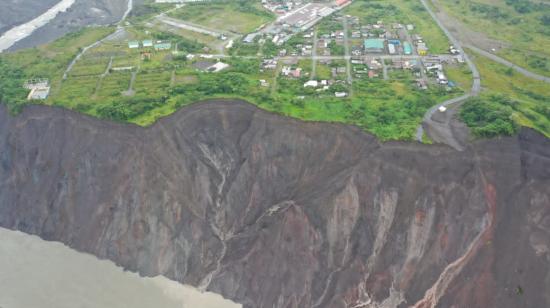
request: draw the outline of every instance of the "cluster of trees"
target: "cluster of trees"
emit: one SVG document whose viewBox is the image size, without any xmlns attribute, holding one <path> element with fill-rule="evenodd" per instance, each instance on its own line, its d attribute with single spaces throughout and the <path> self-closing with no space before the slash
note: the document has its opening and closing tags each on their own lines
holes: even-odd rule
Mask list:
<svg viewBox="0 0 550 308">
<path fill-rule="evenodd" d="M 533 11 L 537 9 L 537 5 L 534 3 L 528 0 L 506 0 L 505 3 L 510 6 L 512 6 L 515 10 L 517 12 L 521 14 L 525 14 Z"/>
<path fill-rule="evenodd" d="M 184 38 L 181 36 L 173 34 L 166 32 L 155 32 L 151 35 L 157 40 L 167 40 L 172 42 L 178 46 L 178 50 L 183 50 L 188 53 L 195 53 L 201 51 L 206 45 L 201 43 L 196 40 L 192 40 Z"/>
<path fill-rule="evenodd" d="M 334 40 L 331 40 L 331 41 L 328 45 L 331 51 L 331 55 L 342 56 L 345 54 L 345 47 L 342 45 L 337 44 Z"/>
<path fill-rule="evenodd" d="M 135 95 L 137 96 L 126 98 L 118 98 L 103 105 L 97 108 L 97 114 L 100 118 L 118 121 L 127 121 L 145 113 L 162 105 L 165 103 L 168 97 L 165 96 L 161 97 L 150 97 L 142 95 Z"/>
<path fill-rule="evenodd" d="M 470 7 L 471 11 L 491 20 L 496 20 L 507 19 L 510 17 L 508 13 L 502 11 L 499 7 L 482 3 L 475 2 L 471 2 Z"/>
<path fill-rule="evenodd" d="M 491 96 L 486 98 L 473 98 L 466 102 L 460 111 L 460 115 L 463 121 L 470 127 L 473 134 L 479 137 L 492 137 L 502 135 L 512 135 L 517 132 L 518 126 L 512 118 L 513 107 L 519 103 L 506 97 L 500 96 Z"/>
<path fill-rule="evenodd" d="M 254 14 L 254 15 L 262 17 L 269 18 L 273 17 L 273 15 L 269 12 L 256 6 L 257 2 L 258 1 L 244 0 L 239 0 L 235 1 L 237 6 L 237 10 L 244 13 Z"/>
<path fill-rule="evenodd" d="M 29 91 L 22 87 L 26 77 L 22 70 L 12 65 L 0 57 L 0 102 L 5 104 L 11 109 L 9 110 L 15 111 L 25 102 L 25 98 L 28 92 Z"/>
<path fill-rule="evenodd" d="M 527 59 L 528 65 L 532 68 L 544 70 L 547 68 L 548 64 L 548 59 L 546 58 L 534 55 L 529 55 Z"/>
<path fill-rule="evenodd" d="M 393 16 L 396 17 L 402 15 L 400 10 L 392 4 L 383 4 L 379 2 L 365 2 L 362 6 L 361 12 L 365 12 L 366 15 L 362 18 L 364 23 L 372 23 L 373 20 L 388 19 Z"/>
</svg>

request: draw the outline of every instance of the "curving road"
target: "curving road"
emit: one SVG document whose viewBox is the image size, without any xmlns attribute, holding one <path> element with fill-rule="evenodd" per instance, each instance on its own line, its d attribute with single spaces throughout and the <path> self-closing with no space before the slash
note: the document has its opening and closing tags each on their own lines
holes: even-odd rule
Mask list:
<svg viewBox="0 0 550 308">
<path fill-rule="evenodd" d="M 117 30 L 105 37 L 95 42 L 90 45 L 83 48 L 80 53 L 78 53 L 75 57 L 69 64 L 63 75 L 62 80 L 66 80 L 70 72 L 74 66 L 88 50 L 93 48 L 97 46 L 103 42 L 111 39 L 124 32 L 123 22 L 125 21 L 130 13 L 133 9 L 133 0 L 128 0 L 127 4 L 127 8 L 118 23 Z"/>
<path fill-rule="evenodd" d="M 439 19 L 425 0 L 419 0 L 430 15 L 446 35 L 454 46 L 459 49 L 464 57 L 466 62 L 473 74 L 473 80 L 472 88 L 469 93 L 460 97 L 449 100 L 433 107 L 425 114 L 422 125 L 417 130 L 416 139 L 421 142 L 424 134 L 424 127 L 429 127 L 434 130 L 439 140 L 435 141 L 443 142 L 461 151 L 462 147 L 454 135 L 451 128 L 451 123 L 452 114 L 448 114 L 444 121 L 435 122 L 432 117 L 437 111 L 439 107 L 443 106 L 447 107 L 453 105 L 457 106 L 461 104 L 469 98 L 478 95 L 481 89 L 481 81 L 479 72 L 474 64 L 464 52 L 462 44 L 450 32 Z M 465 45 L 463 46 L 479 54 L 505 66 L 513 69 L 517 72 L 527 77 L 548 83 L 550 83 L 550 78 L 534 73 L 496 55 L 472 45 Z"/>
<path fill-rule="evenodd" d="M 548 83 L 550 83 L 550 77 L 543 76 L 532 72 L 525 69 L 515 64 L 496 55 L 479 48 L 472 45 L 465 45 L 466 48 L 470 49 L 479 54 L 501 64 L 513 69 L 519 73 L 527 77 Z"/>
<path fill-rule="evenodd" d="M 461 44 L 443 24 L 432 10 L 425 0 L 419 0 L 432 18 L 442 30 L 456 49 L 458 49 L 463 56 L 466 63 L 472 73 L 473 79 L 472 87 L 469 93 L 463 96 L 445 101 L 433 107 L 424 115 L 423 124 L 418 127 L 416 135 L 416 139 L 421 142 L 424 134 L 424 125 L 428 127 L 435 127 L 432 117 L 437 110 L 442 106 L 448 107 L 449 105 L 461 104 L 471 97 L 478 95 L 481 89 L 481 81 L 479 71 L 475 65 L 464 51 Z M 455 137 L 450 128 L 450 118 L 448 117 L 444 126 L 443 127 L 447 132 L 443 132 L 444 140 L 437 140 L 443 142 L 459 150 L 462 149 L 459 142 Z M 442 125 L 438 125 L 439 129 L 441 129 Z"/>
</svg>

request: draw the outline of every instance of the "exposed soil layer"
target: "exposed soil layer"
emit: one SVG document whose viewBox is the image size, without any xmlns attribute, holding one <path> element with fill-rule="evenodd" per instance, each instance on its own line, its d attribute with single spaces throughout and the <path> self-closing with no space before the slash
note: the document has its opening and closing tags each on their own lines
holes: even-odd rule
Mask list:
<svg viewBox="0 0 550 308">
<path fill-rule="evenodd" d="M 0 106 L 0 226 L 39 235 L 45 239 L 61 241 L 74 248 L 113 260 L 126 268 L 149 276 L 158 274 L 217 293 L 250 307 L 550 307 L 550 140 L 530 130 L 523 130 L 518 136 L 474 142 L 460 152 L 448 147 L 396 142 L 380 143 L 373 137 L 353 127 L 323 123 L 306 123 L 271 114 L 243 102 L 221 101 L 191 105 L 147 128 L 101 121 L 66 110 L 42 106 L 30 107 L 14 118 Z"/>
</svg>

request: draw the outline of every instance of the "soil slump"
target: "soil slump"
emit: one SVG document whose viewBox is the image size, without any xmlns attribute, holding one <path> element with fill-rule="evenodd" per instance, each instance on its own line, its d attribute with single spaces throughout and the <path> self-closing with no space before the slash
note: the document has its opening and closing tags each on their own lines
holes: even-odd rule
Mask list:
<svg viewBox="0 0 550 308">
<path fill-rule="evenodd" d="M 415 143 L 396 142 L 382 143 L 355 127 L 323 123 L 306 123 L 268 113 L 244 102 L 223 100 L 193 104 L 147 128 L 101 121 L 66 110 L 41 106 L 31 107 L 15 118 L 0 106 L 0 226 L 37 235 L 110 260 L 130 270 L 149 276 L 161 275 L 217 293 L 249 307 L 407 307 L 418 303 L 416 307 L 549 307 L 550 271 L 550 223 L 550 140 L 528 129 L 516 136 L 475 142 L 459 152 L 445 146 L 427 146 Z M 513 291 L 521 286 L 522 294 Z"/>
</svg>

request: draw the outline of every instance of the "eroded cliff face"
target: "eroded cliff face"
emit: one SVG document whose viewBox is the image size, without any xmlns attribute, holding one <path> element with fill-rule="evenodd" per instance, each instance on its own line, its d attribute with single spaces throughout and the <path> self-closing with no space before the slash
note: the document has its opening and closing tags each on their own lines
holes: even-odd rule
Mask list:
<svg viewBox="0 0 550 308">
<path fill-rule="evenodd" d="M 186 108 L 147 129 L 99 121 L 69 111 L 45 107 L 30 107 L 17 117 L 10 117 L 4 107 L 0 107 L 0 225 L 57 240 L 146 275 L 159 274 L 218 293 L 249 307 L 550 307 L 550 141 L 527 129 L 517 137 L 478 142 L 461 153 L 446 147 L 403 143 L 381 143 L 356 128 L 323 123 L 305 123 L 270 114 L 245 103 L 226 101 L 197 104 Z"/>
</svg>

